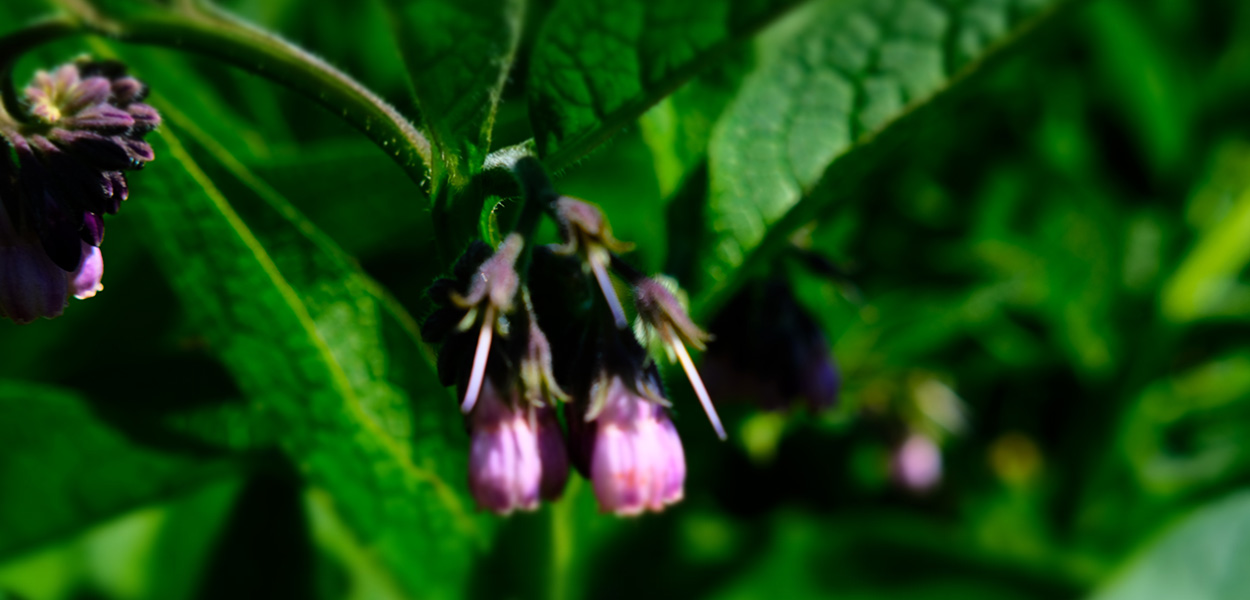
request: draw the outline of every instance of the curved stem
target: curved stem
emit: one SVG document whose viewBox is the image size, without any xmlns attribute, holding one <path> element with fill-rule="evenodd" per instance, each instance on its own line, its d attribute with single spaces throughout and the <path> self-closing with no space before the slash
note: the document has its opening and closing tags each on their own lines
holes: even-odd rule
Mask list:
<svg viewBox="0 0 1250 600">
<path fill-rule="evenodd" d="M 156 45 L 188 50 L 218 59 L 281 84 L 323 105 L 358 129 L 383 149 L 423 191 L 428 191 L 430 166 L 433 158 L 430 142 L 404 116 L 374 93 L 321 59 L 276 36 L 261 30 L 211 6 L 204 8 L 202 3 L 180 5 L 180 10 L 114 20 L 102 17 L 88 7 L 72 1 L 67 8 L 76 17 L 49 20 L 0 38 L 0 75 L 5 75 L 16 56 L 40 44 L 73 34 L 92 33 L 132 43 Z M 16 98 L 10 83 L 6 86 L 4 103 L 11 110 L 16 109 Z"/>
<path fill-rule="evenodd" d="M 24 112 L 17 90 L 12 79 L 12 69 L 18 58 L 27 51 L 42 44 L 73 34 L 79 30 L 79 25 L 71 19 L 59 17 L 36 22 L 7 36 L 0 37 L 0 113 L 0 118 L 7 114 L 9 118 L 22 121 Z"/>
<path fill-rule="evenodd" d="M 429 182 L 428 171 L 432 158 L 431 144 L 404 116 L 371 91 L 321 59 L 274 35 L 265 32 L 224 13 L 200 14 L 193 16 L 171 14 L 119 23 L 117 32 L 104 31 L 128 42 L 176 47 L 208 55 L 284 85 L 324 106 L 347 121 L 375 142 L 403 168 L 410 178 L 425 190 Z"/>
</svg>

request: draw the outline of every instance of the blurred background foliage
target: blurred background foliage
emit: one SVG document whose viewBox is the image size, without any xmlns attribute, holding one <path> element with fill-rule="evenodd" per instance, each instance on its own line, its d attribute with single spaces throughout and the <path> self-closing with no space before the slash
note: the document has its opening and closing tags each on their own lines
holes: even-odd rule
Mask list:
<svg viewBox="0 0 1250 600">
<path fill-rule="evenodd" d="M 382 151 L 319 106 L 253 75 L 178 51 L 77 38 L 49 45 L 19 61 L 17 79 L 83 52 L 122 57 L 151 87 L 168 125 L 156 162 L 133 178 L 129 209 L 109 221 L 107 290 L 92 301 L 73 304 L 62 319 L 0 327 L 0 599 L 406 598 L 439 568 L 461 573 L 473 597 L 705 597 L 1233 599 L 1250 589 L 1250 440 L 1250 5 L 1236 0 L 1092 0 L 1065 11 L 907 123 L 885 154 L 791 237 L 796 246 L 826 258 L 834 269 L 817 272 L 783 256 L 769 265 L 819 322 L 840 363 L 844 385 L 839 405 L 827 414 L 761 412 L 744 401 L 721 402 L 732 439 L 720 444 L 689 407 L 678 418 L 690 465 L 685 501 L 662 515 L 622 520 L 598 514 L 588 485 L 575 477 L 561 502 L 504 521 L 470 514 L 479 536 L 461 544 L 452 525 L 406 530 L 407 500 L 400 490 L 359 489 L 399 522 L 365 523 L 370 543 L 335 509 L 348 501 L 330 484 L 308 486 L 280 448 L 301 448 L 276 406 L 247 401 L 257 380 L 236 371 L 252 354 L 220 358 L 208 324 L 248 282 L 219 282 L 213 261 L 190 257 L 248 241 L 171 243 L 199 213 L 168 201 L 181 190 L 209 182 L 272 251 L 299 294 L 339 319 L 385 321 L 378 338 L 345 339 L 375 377 L 349 382 L 396 440 L 416 439 L 417 464 L 462 487 L 465 444 L 450 395 L 432 384 L 421 346 L 403 335 L 406 311 L 423 315 L 422 289 L 446 267 L 416 188 Z M 696 207 L 708 196 L 707 141 L 742 77 L 794 23 L 782 22 L 756 45 L 737 48 L 556 180 L 562 191 L 601 204 L 620 238 L 639 244 L 631 259 L 648 270 L 671 272 L 698 293 L 707 241 Z M 405 110 L 413 108 L 397 39 L 383 4 L 231 0 L 223 6 L 312 50 Z M 526 113 L 526 60 L 537 35 L 531 25 L 518 40 L 519 64 L 504 86 L 492 147 L 521 143 L 533 135 Z M 942 447 L 941 482 L 927 493 L 910 490 L 891 475 L 891 459 L 908 431 L 921 433 Z M 35 0 L 0 5 L 0 33 L 11 32 L 48 8 Z M 219 305 L 189 309 L 188 290 L 220 296 Z M 411 554 L 415 576 L 379 557 Z M 537 1 L 525 21 L 539 25 L 552 7 Z M 457 595 L 454 587 L 430 587 L 428 596 Z M 310 411 L 329 405 L 307 390 Z M 312 383 L 292 375 L 295 397 Z M 678 408 L 694 405 L 675 384 Z"/>
</svg>

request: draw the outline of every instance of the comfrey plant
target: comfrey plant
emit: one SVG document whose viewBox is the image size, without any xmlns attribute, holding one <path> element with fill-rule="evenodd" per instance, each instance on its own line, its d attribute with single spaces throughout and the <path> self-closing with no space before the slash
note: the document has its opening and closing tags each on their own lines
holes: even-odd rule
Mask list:
<svg viewBox="0 0 1250 600">
<path fill-rule="evenodd" d="M 99 247 L 104 237 L 103 214 L 116 214 L 129 192 L 124 172 L 139 169 L 154 158 L 151 147 L 142 139 L 161 122 L 157 111 L 143 102 L 148 90 L 119 63 L 83 59 L 48 72 L 40 70 L 22 97 L 21 113 L 11 114 L 0 105 L 0 135 L 5 145 L 0 151 L 0 315 L 21 323 L 60 316 L 69 297 L 90 298 L 102 289 L 103 257 Z"/>
<path fill-rule="evenodd" d="M 441 383 L 456 386 L 471 438 L 469 485 L 478 506 L 501 514 L 537 508 L 540 499 L 554 500 L 563 491 L 570 461 L 592 481 L 602 510 L 626 516 L 658 510 L 683 498 L 685 463 L 681 442 L 668 413 L 670 407 L 655 363 L 630 328 L 612 274 L 622 277 L 632 291 L 639 330 L 659 341 L 682 364 L 719 437 L 726 436 L 685 345 L 701 346 L 708 336 L 696 326 L 672 293 L 657 280 L 643 276 L 617 255 L 630 247 L 614 238 L 605 215 L 591 203 L 556 194 L 537 160 L 525 157 L 513 169 L 527 194 L 517 226 L 495 249 L 476 241 L 458 258 L 452 277 L 436 280 L 427 293 L 438 308 L 425 320 L 422 332 L 427 341 L 443 344 L 438 358 Z M 533 249 L 533 231 L 542 213 L 557 221 L 564 243 Z M 557 418 L 558 410 L 564 413 L 568 437 Z"/>
<path fill-rule="evenodd" d="M 326 506 L 402 595 L 461 597 L 497 527 L 490 514 L 530 510 L 563 493 L 572 468 L 586 476 L 604 511 L 626 515 L 664 509 L 683 498 L 692 440 L 678 438 L 675 384 L 660 381 L 661 366 L 680 365 L 719 438 L 724 431 L 699 374 L 719 357 L 778 390 L 770 404 L 829 405 L 836 394 L 837 373 L 814 317 L 767 323 L 751 311 L 786 317 L 784 302 L 748 303 L 747 320 L 718 319 L 709 336 L 702 329 L 741 292 L 753 295 L 800 229 L 852 194 L 941 93 L 970 81 L 996 50 L 1024 37 L 1066 0 L 887 2 L 868 0 L 678 3 L 649 0 L 529 2 L 383 1 L 363 11 L 315 1 L 297 12 L 307 50 L 220 8 L 213 1 L 23 0 L 0 2 L 0 207 L 0 312 L 20 323 L 61 314 L 70 297 L 87 297 L 101 289 L 103 224 L 137 183 L 167 192 L 131 210 L 162 281 L 154 283 L 179 303 L 132 301 L 114 326 L 142 336 L 188 335 L 223 371 L 207 374 L 248 404 L 244 414 L 223 405 L 222 443 L 235 451 L 241 440 L 280 450 L 306 490 L 313 516 Z M 59 497 L 91 497 L 91 516 L 66 515 L 83 524 L 199 482 L 180 456 L 148 476 L 157 448 L 144 445 L 136 466 L 119 454 L 116 472 L 140 477 L 48 477 L 75 487 Z M 114 63 L 79 62 L 13 85 L 12 74 L 44 46 L 85 40 L 100 52 L 130 57 L 143 77 L 169 91 L 162 121 L 144 101 L 144 87 Z M 691 302 L 670 282 L 638 273 L 622 256 L 629 248 L 608 225 L 626 210 L 645 215 L 656 238 L 667 235 L 666 270 L 681 273 Z M 629 149 L 655 161 L 620 161 L 594 184 L 628 189 L 631 205 L 598 207 L 553 191 L 544 174 L 571 172 Z M 420 326 L 371 274 L 377 257 L 405 267 L 399 278 L 429 282 L 434 309 Z M 114 363 L 97 369 L 147 395 L 169 377 L 144 360 L 127 373 Z M 349 156 L 395 165 L 340 165 L 339 147 L 353 135 L 321 121 L 341 119 L 381 152 Z M 48 486 L 5 485 L 5 506 L 41 506 Z M 32 353 L 6 365 L 41 364 L 59 381 L 94 380 Z M 307 142 L 336 146 L 334 168 L 318 168 L 302 156 Z M 20 463 L 57 435 L 8 436 Z M 277 177 L 262 148 L 299 154 L 288 177 Z M 349 231 L 380 244 L 379 257 L 338 245 Z M 637 127 L 641 143 L 599 150 L 620 131 Z M 24 401 L 21 426 L 58 422 Z M 332 65 L 368 65 L 373 90 Z M 525 199 L 515 226 L 492 230 L 518 196 Z M 543 246 L 533 234 L 547 218 L 562 236 Z M 155 147 L 162 160 L 138 182 L 123 177 L 151 159 Z M 61 520 L 44 532 L 31 522 L 32 540 L 66 534 Z M 263 21 L 286 13 L 235 3 Z M 142 441 L 108 431 L 76 440 Z M 433 365 L 419 333 L 440 345 Z M 553 513 L 553 531 L 578 517 Z M 320 231 L 331 213 L 346 227 Z M 146 324 L 185 323 L 172 334 Z M 101 427 L 159 419 L 108 419 Z M 225 67 L 256 77 L 222 79 Z M 389 202 L 382 211 L 362 201 L 377 197 Z M 776 22 L 779 35 L 755 36 Z"/>
</svg>

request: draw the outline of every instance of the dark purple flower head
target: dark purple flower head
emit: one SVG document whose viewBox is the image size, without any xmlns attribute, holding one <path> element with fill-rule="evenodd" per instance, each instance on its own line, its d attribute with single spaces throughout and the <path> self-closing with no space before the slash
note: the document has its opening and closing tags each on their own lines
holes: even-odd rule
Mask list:
<svg viewBox="0 0 1250 600">
<path fill-rule="evenodd" d="M 567 457 L 559 424 L 552 408 L 522 405 L 513 388 L 511 396 L 507 396 L 488 379 L 483 385 L 480 400 L 468 419 L 471 441 L 469 464 L 469 485 L 471 493 L 480 507 L 501 514 L 508 514 L 515 510 L 534 510 L 541 499 L 556 499 L 562 491 L 568 475 Z"/>
<path fill-rule="evenodd" d="M 82 242 L 83 255 L 79 266 L 72 272 L 64 271 L 50 260 L 35 237 L 29 234 L 19 234 L 13 227 L 2 202 L 0 202 L 0 317 L 7 317 L 20 324 L 25 324 L 41 317 L 53 318 L 61 314 L 69 296 L 84 299 L 94 296 L 102 287 L 103 259 L 99 249 Z"/>
<path fill-rule="evenodd" d="M 729 397 L 751 397 L 763 408 L 773 410 L 790 408 L 796 400 L 803 400 L 811 410 L 826 410 L 836 404 L 840 383 L 840 376 L 828 343 L 817 322 L 797 300 L 788 284 L 779 279 L 764 284 L 747 286 L 734 296 L 713 322 L 711 328 L 717 342 L 710 345 L 702 366 L 708 385 L 715 393 Z"/>
<path fill-rule="evenodd" d="M 516 311 L 520 301 L 520 279 L 515 267 L 524 245 L 522 237 L 515 234 L 508 236 L 496 251 L 491 254 L 485 244 L 475 244 L 468 249 L 455 266 L 455 277 L 436 280 L 427 293 L 440 308 L 429 316 L 423 326 L 422 332 L 426 342 L 445 342 L 440 354 L 440 372 L 444 384 L 459 383 L 461 367 L 465 364 L 467 343 L 472 345 L 472 356 L 461 408 L 466 414 L 471 411 L 480 394 L 490 358 L 495 337 L 507 338 L 511 336 L 514 316 L 528 317 L 528 310 Z M 500 377 L 509 378 L 515 369 L 500 364 Z M 529 330 L 523 329 L 520 336 L 525 339 Z M 474 335 L 470 343 L 465 334 Z"/>
<path fill-rule="evenodd" d="M 6 215 L 0 243 L 4 256 L 4 314 L 19 321 L 59 316 L 69 295 L 85 299 L 101 289 L 102 259 L 98 248 L 104 236 L 103 214 L 114 214 L 129 193 L 123 171 L 138 169 L 153 158 L 152 149 L 142 138 L 161 122 L 156 110 L 142 102 L 147 90 L 139 81 L 126 75 L 121 63 L 80 61 L 59 67 L 51 73 L 40 71 L 24 93 L 25 114 L 11 115 L 0 108 L 0 135 L 8 145 L 0 155 L 0 202 Z"/>
<path fill-rule="evenodd" d="M 578 199 L 562 196 L 555 201 L 554 210 L 565 243 L 555 248 L 556 254 L 569 255 L 579 255 L 583 261 L 583 269 L 594 276 L 608 304 L 618 329 L 626 327 L 627 323 L 623 308 L 612 284 L 608 270 L 613 252 L 625 252 L 633 248 L 632 244 L 619 241 L 613 236 L 609 222 L 598 207 Z"/>
</svg>

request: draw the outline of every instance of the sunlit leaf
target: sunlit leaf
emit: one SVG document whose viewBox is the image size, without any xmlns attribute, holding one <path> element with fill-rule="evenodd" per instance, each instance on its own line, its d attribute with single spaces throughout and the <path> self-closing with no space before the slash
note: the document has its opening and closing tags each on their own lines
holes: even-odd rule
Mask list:
<svg viewBox="0 0 1250 600">
<path fill-rule="evenodd" d="M 283 431 L 282 446 L 311 483 L 333 495 L 336 508 L 363 543 L 375 549 L 406 589 L 447 592 L 460 586 L 475 547 L 483 538 L 483 524 L 472 515 L 463 482 L 464 442 L 454 404 L 447 402 L 411 333 L 412 328 L 333 245 L 270 191 L 260 189 L 236 211 L 185 146 L 167 128 L 153 143 L 166 166 L 134 193 L 158 200 L 143 204 L 157 251 L 187 309 L 198 319 L 207 340 L 249 397 L 271 410 Z M 256 184 L 238 165 L 222 164 L 246 183 Z"/>
<path fill-rule="evenodd" d="M 715 239 L 706 262 L 703 294 L 695 303 L 702 305 L 723 300 L 724 294 L 739 283 L 731 274 L 749 260 L 761 260 L 848 184 L 869 157 L 868 146 L 895 123 L 962 79 L 991 53 L 1016 38 L 1023 29 L 1063 2 L 1041 0 L 956 2 L 944 0 L 836 1 L 815 6 L 778 27 L 766 44 L 775 50 L 765 54 L 717 125 L 709 148 L 711 189 L 708 217 Z"/>
</svg>

